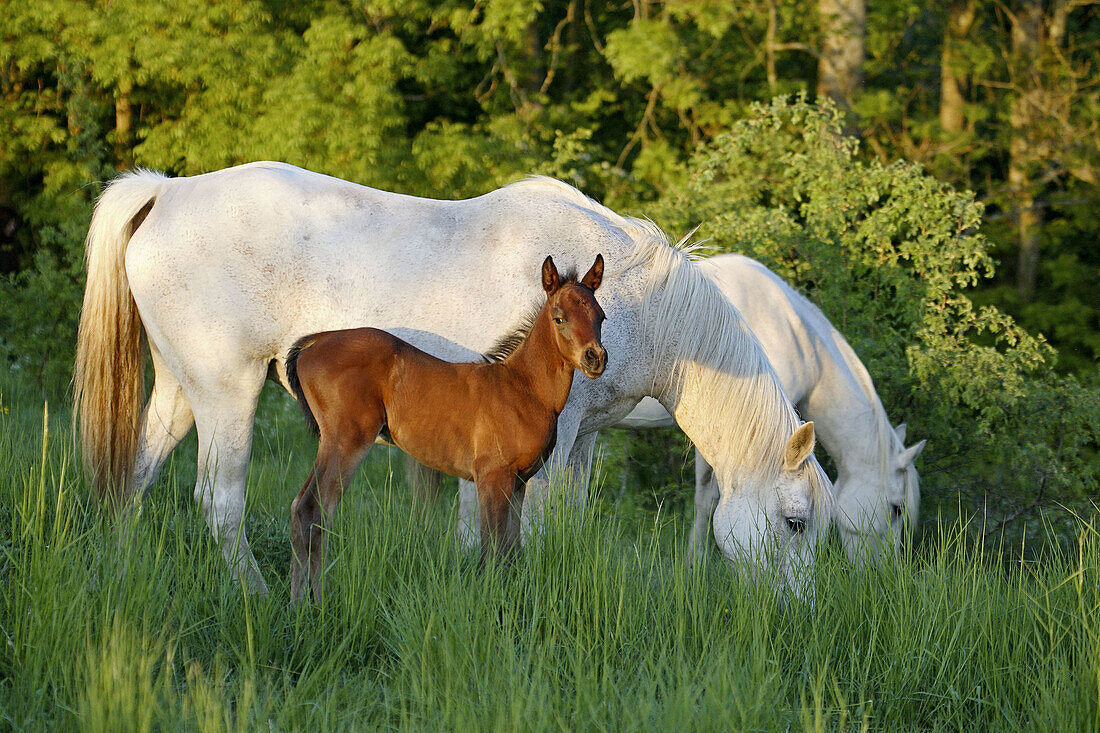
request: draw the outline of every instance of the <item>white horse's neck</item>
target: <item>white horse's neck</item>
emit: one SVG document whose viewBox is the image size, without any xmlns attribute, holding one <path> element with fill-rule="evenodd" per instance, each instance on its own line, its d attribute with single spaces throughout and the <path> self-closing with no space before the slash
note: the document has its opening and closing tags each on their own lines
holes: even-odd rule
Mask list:
<svg viewBox="0 0 1100 733">
<path fill-rule="evenodd" d="M 695 362 L 689 359 L 677 359 L 666 384 L 658 387 L 660 401 L 691 439 L 700 453 L 714 469 L 723 490 L 739 486 L 755 475 L 759 475 L 757 483 L 773 483 L 777 475 L 761 475 L 761 466 L 776 467 L 780 465 L 785 441 L 797 426 L 797 419 L 793 414 L 753 398 L 769 388 L 769 381 L 749 373 L 729 374 L 721 368 Z M 715 395 L 725 395 L 724 404 L 717 404 Z M 744 421 L 732 419 L 732 413 L 740 413 Z"/>
<path fill-rule="evenodd" d="M 870 375 L 858 357 L 838 331 L 830 325 L 827 332 L 815 334 L 822 342 L 819 361 L 821 376 L 816 387 L 801 403 L 805 417 L 813 420 L 822 444 L 835 461 L 840 475 L 884 471 L 888 469 L 895 437 Z"/>
<path fill-rule="evenodd" d="M 644 343 L 654 356 L 651 394 L 657 397 L 715 470 L 723 492 L 744 484 L 750 476 L 755 486 L 775 485 L 786 442 L 800 422 L 761 346 L 736 309 L 712 281 L 693 264 L 682 247 L 652 246 L 649 253 L 650 278 L 643 306 Z"/>
<path fill-rule="evenodd" d="M 803 418 L 815 421 L 815 432 L 842 472 L 874 477 L 887 459 L 893 435 L 869 374 L 843 337 L 817 307 L 762 264 L 741 255 L 724 253 L 700 262 L 700 269 L 713 280 L 739 311 L 758 338 L 775 369 L 788 396 L 798 407 Z"/>
</svg>

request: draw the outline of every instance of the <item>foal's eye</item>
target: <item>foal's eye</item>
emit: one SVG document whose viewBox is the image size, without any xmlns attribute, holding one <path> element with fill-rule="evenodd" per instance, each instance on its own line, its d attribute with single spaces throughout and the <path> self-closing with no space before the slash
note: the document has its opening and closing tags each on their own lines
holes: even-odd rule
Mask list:
<svg viewBox="0 0 1100 733">
<path fill-rule="evenodd" d="M 559 325 L 564 323 L 564 319 L 560 317 L 554 317 L 553 320 L 556 324 L 560 324 Z"/>
</svg>

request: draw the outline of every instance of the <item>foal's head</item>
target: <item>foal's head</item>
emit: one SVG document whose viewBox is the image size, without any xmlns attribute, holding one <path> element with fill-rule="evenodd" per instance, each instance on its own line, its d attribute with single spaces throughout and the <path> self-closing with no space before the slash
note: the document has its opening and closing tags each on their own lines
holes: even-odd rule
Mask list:
<svg viewBox="0 0 1100 733">
<path fill-rule="evenodd" d="M 603 257 L 598 254 L 593 265 L 579 282 L 572 279 L 562 280 L 550 256 L 545 259 L 542 268 L 542 283 L 547 295 L 547 302 L 542 316 L 550 318 L 554 343 L 564 358 L 590 378 L 596 378 L 602 374 L 606 366 L 607 354 L 601 342 L 601 328 L 606 316 L 594 296 L 603 279 Z"/>
</svg>

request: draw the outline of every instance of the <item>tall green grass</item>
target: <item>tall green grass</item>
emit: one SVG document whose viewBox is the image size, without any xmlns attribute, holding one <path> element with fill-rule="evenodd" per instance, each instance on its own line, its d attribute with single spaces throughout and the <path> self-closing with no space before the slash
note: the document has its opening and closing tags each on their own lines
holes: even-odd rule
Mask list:
<svg viewBox="0 0 1100 733">
<path fill-rule="evenodd" d="M 50 414 L 44 428 L 42 405 L 0 402 L 0 728 L 65 730 L 284 730 L 301 729 L 656 730 L 1008 729 L 1099 730 L 1100 724 L 1100 542 L 1096 526 L 1082 521 L 1077 555 L 1052 554 L 1038 563 L 1008 563 L 997 548 L 973 545 L 961 525 L 927 539 L 914 555 L 872 570 L 854 571 L 834 547 L 826 547 L 817 572 L 816 604 L 778 608 L 767 591 L 743 584 L 717 560 L 692 571 L 685 567 L 686 517 L 649 518 L 646 528 L 608 503 L 577 517 L 552 516 L 544 540 L 511 566 L 489 565 L 485 570 L 453 540 L 454 508 L 414 509 L 386 450 L 376 450 L 347 495 L 334 527 L 326 594 L 319 605 L 288 607 L 289 501 L 303 481 L 316 446 L 289 409 L 269 404 L 261 418 L 249 481 L 248 533 L 272 592 L 266 597 L 251 596 L 230 574 L 192 502 L 194 442 L 182 446 L 136 517 L 111 527 L 100 521 L 73 458 L 68 414 Z"/>
</svg>

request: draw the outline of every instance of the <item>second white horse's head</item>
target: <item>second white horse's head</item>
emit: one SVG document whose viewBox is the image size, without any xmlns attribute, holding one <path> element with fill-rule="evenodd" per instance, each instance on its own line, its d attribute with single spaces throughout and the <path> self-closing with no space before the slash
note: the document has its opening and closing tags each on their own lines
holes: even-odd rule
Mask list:
<svg viewBox="0 0 1100 733">
<path fill-rule="evenodd" d="M 914 463 L 926 445 L 924 440 L 905 448 L 906 426 L 903 422 L 892 430 L 886 423 L 881 431 L 881 444 L 873 457 L 863 461 L 849 459 L 848 463 L 839 463 L 834 516 L 846 553 L 853 563 L 861 565 L 893 556 L 900 550 L 904 539 L 915 527 L 918 519 L 920 502 L 919 479 Z"/>
</svg>

